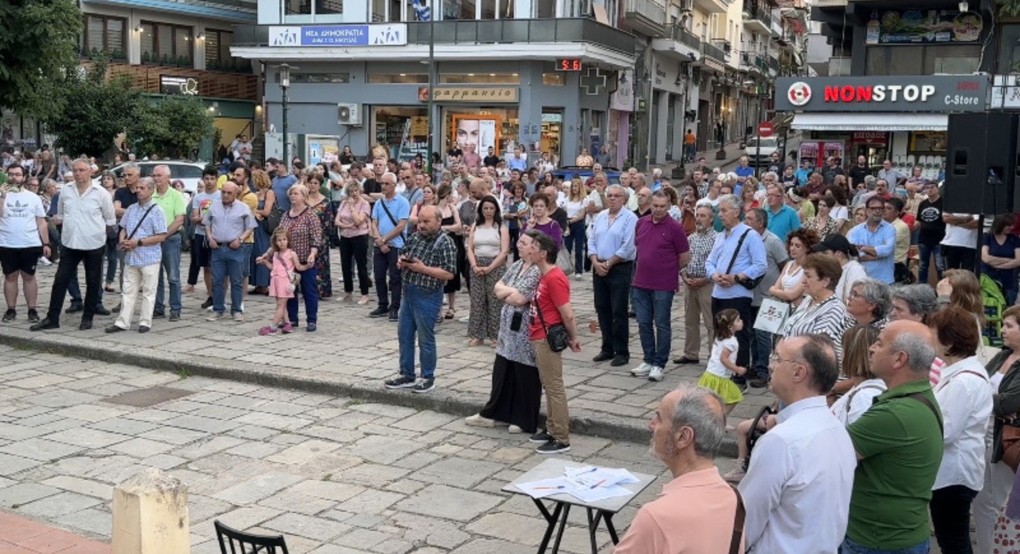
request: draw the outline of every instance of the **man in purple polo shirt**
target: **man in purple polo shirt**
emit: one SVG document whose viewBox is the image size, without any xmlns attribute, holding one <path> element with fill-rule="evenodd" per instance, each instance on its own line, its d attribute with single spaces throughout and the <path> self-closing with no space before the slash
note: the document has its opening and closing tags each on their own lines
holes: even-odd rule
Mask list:
<svg viewBox="0 0 1020 554">
<path fill-rule="evenodd" d="M 641 218 L 637 223 L 635 234 L 636 264 L 632 289 L 633 303 L 639 328 L 640 341 L 643 352 L 643 363 L 630 371 L 634 376 L 645 377 L 653 381 L 660 381 L 671 349 L 671 308 L 674 295 L 678 288 L 680 270 L 687 265 L 691 257 L 688 241 L 682 225 L 669 216 L 670 199 L 663 191 L 657 191 L 652 195 L 650 215 Z"/>
</svg>

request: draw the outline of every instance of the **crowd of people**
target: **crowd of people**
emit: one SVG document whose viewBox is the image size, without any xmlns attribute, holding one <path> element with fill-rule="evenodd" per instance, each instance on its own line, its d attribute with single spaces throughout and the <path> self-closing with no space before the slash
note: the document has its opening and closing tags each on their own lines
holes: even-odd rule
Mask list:
<svg viewBox="0 0 1020 554">
<path fill-rule="evenodd" d="M 420 160 L 401 162 L 378 155 L 360 163 L 346 147 L 341 160 L 307 167 L 299 160 L 267 159 L 264 165 L 241 157 L 222 169 L 206 168 L 200 187 L 193 195 L 174 182 L 169 166 L 155 166 L 149 178 L 128 163 L 119 176 L 99 172 L 85 157 L 70 162 L 71 180 L 61 185 L 46 178 L 35 187 L 26 181 L 32 175 L 12 160 L 4 166 L 0 259 L 5 277 L 6 323 L 16 320 L 20 280 L 33 332 L 59 327 L 66 294 L 73 297 L 67 313 L 82 312 L 79 329 L 91 329 L 94 317 L 119 311 L 106 333 L 130 330 L 136 309 L 139 333 L 149 331 L 155 318 L 180 321 L 184 314 L 181 293 L 194 291 L 203 273 L 209 322 L 227 318 L 243 323 L 245 295 L 266 295 L 276 299 L 272 318 L 257 334 L 290 333 L 300 327 L 299 307 L 303 302 L 306 331 L 317 331 L 320 300 L 377 304 L 367 315 L 397 323 L 400 371 L 383 386 L 425 394 L 436 387 L 436 325 L 457 318 L 458 293 L 468 292 L 466 344 L 495 348 L 490 398 L 467 423 L 527 434 L 543 455 L 570 450 L 569 412 L 562 351 L 580 351 L 579 325 L 572 307 L 570 281 L 591 278 L 596 317 L 589 327 L 601 335 L 592 362 L 627 368 L 631 376 L 654 381 L 665 379 L 672 350 L 672 315 L 675 295 L 683 294 L 685 341 L 674 365 L 707 364 L 696 389 L 684 388 L 667 395 L 652 421 L 654 449 L 681 482 L 686 471 L 709 471 L 657 502 L 682 502 L 676 491 L 721 479 L 702 462 L 711 459 L 723 432 L 716 428 L 750 388 L 770 387 L 778 400 L 775 416 L 737 425 L 740 467 L 724 477 L 738 483 L 747 512 L 743 537 L 749 551 L 927 552 L 929 515 L 942 552 L 970 552 L 969 519 L 973 509 L 979 552 L 992 552 L 993 529 L 1010 489 L 1014 471 L 1004 460 L 1020 384 L 1013 385 L 1020 350 L 1020 309 L 1008 307 L 1016 300 L 1020 240 L 1014 215 L 979 216 L 944 211 L 938 183 L 858 165 L 847 171 L 832 161 L 817 172 L 784 165 L 777 154 L 765 168 L 751 168 L 745 157 L 731 173 L 709 168 L 702 158 L 682 181 L 672 183 L 659 171 L 609 173 L 586 151 L 575 162 L 584 168 L 579 175 L 556 175 L 544 157 L 529 165 L 520 149 L 505 158 L 489 155 L 477 164 L 464 164 L 456 153 L 428 168 Z M 676 538 L 656 519 L 640 516 L 620 547 L 620 552 L 664 551 Z M 38 313 L 36 265 L 57 262 L 50 303 L 43 317 Z M 330 250 L 339 249 L 342 294 L 334 294 Z M 810 515 L 829 514 L 815 534 L 804 534 L 801 525 Z M 631 318 L 636 320 L 641 363 L 631 363 Z M 120 304 L 108 311 L 102 295 L 120 291 Z M 191 252 L 186 283 L 181 285 L 182 251 Z M 1004 344 L 998 355 L 984 343 L 989 334 Z M 85 297 L 78 288 L 78 265 L 85 265 Z M 989 298 L 999 298 L 998 313 L 985 313 Z M 540 427 L 539 409 L 545 395 L 547 418 Z M 718 510 L 733 510 L 733 501 L 717 501 Z M 745 439 L 762 435 L 752 451 Z"/>
</svg>

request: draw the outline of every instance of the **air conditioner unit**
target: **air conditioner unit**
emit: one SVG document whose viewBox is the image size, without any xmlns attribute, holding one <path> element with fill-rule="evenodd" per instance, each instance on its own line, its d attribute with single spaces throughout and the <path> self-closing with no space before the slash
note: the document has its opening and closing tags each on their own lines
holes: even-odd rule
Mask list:
<svg viewBox="0 0 1020 554">
<path fill-rule="evenodd" d="M 689 13 L 693 12 L 693 0 L 681 0 L 681 11 Z"/>
<path fill-rule="evenodd" d="M 342 125 L 355 126 L 361 126 L 362 122 L 361 115 L 362 110 L 360 104 L 354 103 L 338 103 L 338 123 Z"/>
</svg>

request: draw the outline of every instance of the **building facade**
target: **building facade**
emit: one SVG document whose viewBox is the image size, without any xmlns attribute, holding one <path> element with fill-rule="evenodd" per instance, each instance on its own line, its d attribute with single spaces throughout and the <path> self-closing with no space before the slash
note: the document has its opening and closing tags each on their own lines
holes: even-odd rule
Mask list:
<svg viewBox="0 0 1020 554">
<path fill-rule="evenodd" d="M 630 136 L 628 114 L 635 58 L 634 36 L 614 27 L 616 5 L 604 10 L 580 0 L 535 1 L 485 0 L 478 2 L 419 3 L 348 0 L 341 4 L 260 0 L 258 25 L 238 26 L 233 55 L 261 63 L 265 73 L 265 103 L 271 152 L 282 153 L 284 89 L 280 85 L 280 65 L 290 65 L 286 112 L 289 151 L 309 159 L 347 145 L 361 157 L 382 143 L 394 158 L 405 160 L 428 153 L 428 137 L 432 134 L 434 152 L 445 152 L 455 145 L 485 154 L 490 146 L 499 156 L 521 145 L 532 159 L 547 151 L 570 166 L 583 148 L 593 151 L 607 145 L 615 165 L 622 164 Z M 434 86 L 429 87 L 429 68 L 435 68 Z"/>
<path fill-rule="evenodd" d="M 992 0 L 972 0 L 968 2 L 921 2 L 906 5 L 892 0 L 859 1 L 817 0 L 812 5 L 812 20 L 816 32 L 810 36 L 809 64 L 827 77 L 805 81 L 789 80 L 777 84 L 776 95 L 784 99 L 783 110 L 796 113 L 792 126 L 805 132 L 800 155 L 820 164 L 828 155 L 851 160 L 863 154 L 873 168 L 888 159 L 905 172 L 918 165 L 928 176 L 936 176 L 946 160 L 948 113 L 987 110 L 989 78 L 976 73 L 995 73 L 997 61 L 993 56 L 982 56 L 983 45 L 996 35 L 991 10 L 999 9 Z M 810 89 L 809 100 L 802 97 Z"/>
<path fill-rule="evenodd" d="M 256 5 L 254 0 L 210 0 L 199 3 L 187 3 L 168 0 L 81 0 L 80 5 L 83 21 L 79 52 L 83 65 L 101 54 L 110 60 L 110 74 L 129 76 L 134 87 L 157 98 L 172 94 L 184 94 L 200 97 L 212 114 L 224 145 L 229 145 L 236 134 L 244 133 L 251 138 L 258 126 L 259 91 L 251 62 L 234 57 L 230 53 L 234 25 L 256 22 Z M 52 144 L 53 138 L 33 119 L 5 112 L 0 125 L 0 132 L 6 145 L 30 151 L 43 144 Z M 199 159 L 213 160 L 215 146 L 209 139 L 200 152 Z"/>
</svg>

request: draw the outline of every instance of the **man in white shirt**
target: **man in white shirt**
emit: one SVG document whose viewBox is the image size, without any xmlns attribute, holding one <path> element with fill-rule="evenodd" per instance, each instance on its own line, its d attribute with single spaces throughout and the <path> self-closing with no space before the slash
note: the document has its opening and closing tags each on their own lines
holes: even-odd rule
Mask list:
<svg viewBox="0 0 1020 554">
<path fill-rule="evenodd" d="M 107 238 L 107 228 L 117 224 L 111 195 L 100 185 L 91 183 L 92 168 L 89 159 L 80 158 L 72 163 L 74 181 L 62 186 L 56 218 L 63 222 L 60 260 L 54 280 L 47 316 L 41 321 L 31 326 L 29 330 L 36 331 L 59 328 L 59 316 L 70 280 L 76 277 L 77 266 L 84 262 L 86 278 L 86 295 L 79 330 L 92 329 L 92 319 L 99 301 L 102 277 L 103 262 Z"/>
<path fill-rule="evenodd" d="M 819 335 L 804 335 L 783 340 L 778 344 L 772 366 L 771 388 L 785 408 L 776 416 L 778 424 L 757 442 L 746 476 L 739 487 L 746 509 L 745 536 L 748 553 L 836 553 L 845 535 L 856 459 L 853 445 L 845 429 L 828 409 L 825 397 L 837 380 L 839 367 L 834 346 L 829 338 Z"/>
<path fill-rule="evenodd" d="M 975 267 L 979 229 L 979 216 L 975 215 L 956 213 L 943 213 L 942 220 L 946 223 L 945 234 L 941 244 L 946 269 L 965 269 L 973 271 Z"/>
<path fill-rule="evenodd" d="M 35 277 L 37 263 L 41 256 L 50 257 L 48 225 L 40 196 L 21 187 L 26 177 L 22 166 L 12 165 L 6 170 L 9 183 L 0 187 L 0 261 L 5 279 L 5 297 L 7 309 L 3 317 L 4 322 L 11 322 L 17 317 L 16 309 L 18 292 L 17 283 L 20 275 L 27 305 L 29 322 L 38 322 L 37 306 L 38 284 Z"/>
</svg>

